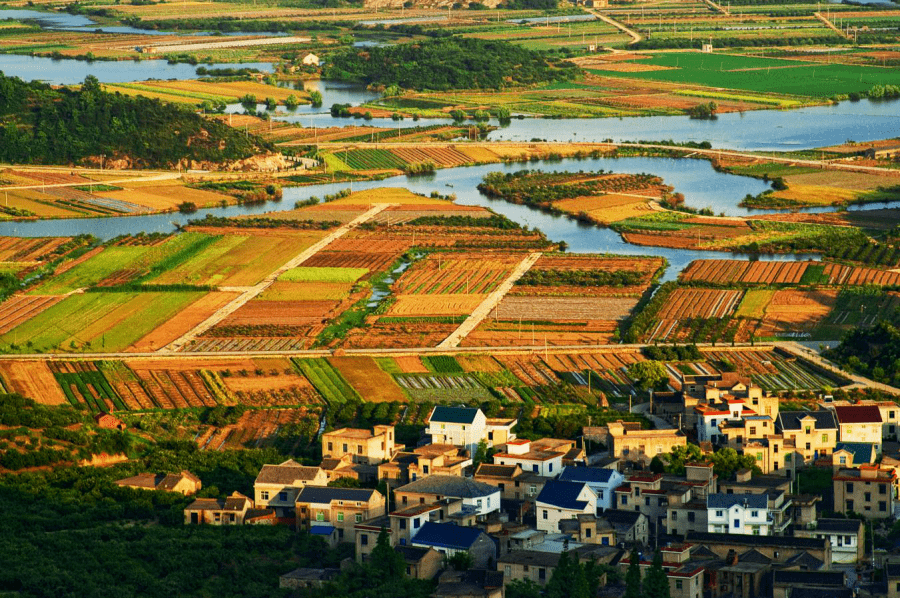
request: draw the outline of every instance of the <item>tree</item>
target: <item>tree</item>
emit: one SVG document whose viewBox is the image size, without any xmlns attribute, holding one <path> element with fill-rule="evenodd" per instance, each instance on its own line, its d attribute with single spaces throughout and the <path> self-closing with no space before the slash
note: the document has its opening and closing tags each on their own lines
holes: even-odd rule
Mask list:
<svg viewBox="0 0 900 598">
<path fill-rule="evenodd" d="M 667 456 L 668 463 L 665 468 L 665 472 L 680 475 L 684 473 L 685 464 L 703 460 L 703 454 L 698 445 L 687 443 L 686 445 L 673 447 L 672 451 Z"/>
<path fill-rule="evenodd" d="M 554 570 L 552 575 L 545 588 L 545 595 L 549 598 L 590 598 L 589 586 L 584 569 L 577 559 L 571 557 L 566 546 L 561 554 L 557 566 Z"/>
<path fill-rule="evenodd" d="M 752 455 L 742 455 L 732 448 L 724 448 L 713 453 L 708 457 L 714 466 L 714 473 L 718 475 L 720 479 L 727 479 L 731 477 L 740 469 L 751 469 L 757 474 L 762 473 Z"/>
<path fill-rule="evenodd" d="M 668 579 L 666 574 L 662 567 L 662 558 L 661 551 L 657 550 L 654 556 L 652 564 L 645 577 L 643 587 L 643 598 L 670 598 L 670 592 Z"/>
<path fill-rule="evenodd" d="M 636 547 L 633 547 L 629 557 L 629 565 L 625 577 L 626 590 L 623 598 L 642 598 L 641 583 L 640 558 Z"/>
<path fill-rule="evenodd" d="M 465 571 L 473 566 L 473 560 L 471 554 L 467 551 L 462 551 L 456 553 L 447 560 L 448 564 L 453 567 L 454 570 L 459 571 Z"/>
<path fill-rule="evenodd" d="M 372 551 L 369 566 L 372 577 L 387 582 L 401 580 L 405 574 L 405 562 L 403 556 L 394 550 L 390 545 L 388 533 L 386 529 L 382 528 L 377 539 L 376 544 Z"/>
<path fill-rule="evenodd" d="M 524 580 L 514 580 L 507 584 L 505 592 L 506 598 L 541 598 L 541 590 L 540 586 L 530 579 Z"/>
<path fill-rule="evenodd" d="M 477 469 L 478 466 L 489 459 L 491 451 L 488 446 L 486 441 L 483 439 L 478 443 L 473 459 L 473 469 Z"/>
<path fill-rule="evenodd" d="M 668 380 L 669 376 L 662 362 L 651 360 L 637 362 L 631 365 L 628 370 L 628 376 L 634 381 L 638 388 L 645 390 L 662 388 Z"/>
</svg>

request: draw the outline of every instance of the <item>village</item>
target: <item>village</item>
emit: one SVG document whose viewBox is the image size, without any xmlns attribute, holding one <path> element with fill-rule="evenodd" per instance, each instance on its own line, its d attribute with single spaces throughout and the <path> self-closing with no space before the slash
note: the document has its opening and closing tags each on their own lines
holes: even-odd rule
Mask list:
<svg viewBox="0 0 900 598">
<path fill-rule="evenodd" d="M 871 595 L 895 596 L 900 584 L 900 568 L 872 545 L 874 526 L 892 522 L 900 512 L 900 446 L 897 442 L 900 411 L 894 402 L 837 401 L 824 394 L 814 410 L 780 410 L 779 399 L 740 375 L 684 375 L 681 391 L 654 393 L 649 410 L 654 429 L 623 421 L 583 429 L 576 440 L 549 438 L 530 440 L 516 438 L 516 419 L 486 417 L 480 408 L 435 405 L 416 446 L 399 445 L 392 425 L 379 425 L 371 429 L 341 428 L 321 434 L 322 462 L 308 467 L 292 459 L 262 466 L 249 497 L 236 492 L 225 498 L 198 498 L 184 509 L 184 525 L 281 525 L 322 539 L 329 546 L 353 544 L 356 563 L 366 563 L 383 537 L 405 561 L 407 577 L 438 580 L 433 597 L 503 597 L 508 584 L 547 585 L 562 555 L 604 566 L 600 595 L 622 596 L 627 588 L 620 580 L 635 563 L 644 572 L 661 563 L 673 598 L 736 596 L 855 596 L 864 581 Z M 187 471 L 147 473 L 117 481 L 120 486 L 193 495 L 202 488 L 202 480 Z M 280 588 L 322 588 L 342 569 L 299 568 L 280 576 Z M 817 494 L 799 492 L 799 473 L 812 470 L 828 477 L 827 491 Z M 728 476 L 715 473 L 726 464 L 715 459 L 730 450 L 738 456 Z M 885 569 L 885 577 L 873 585 L 873 566 Z"/>
</svg>

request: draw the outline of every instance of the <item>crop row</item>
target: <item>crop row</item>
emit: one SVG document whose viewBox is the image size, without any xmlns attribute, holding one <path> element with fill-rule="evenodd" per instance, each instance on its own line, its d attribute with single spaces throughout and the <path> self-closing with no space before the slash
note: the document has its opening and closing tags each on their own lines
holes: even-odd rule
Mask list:
<svg viewBox="0 0 900 598">
<path fill-rule="evenodd" d="M 323 359 L 313 359 L 291 358 L 293 362 L 302 374 L 306 376 L 316 389 L 330 405 L 341 404 L 349 400 L 362 400 L 357 392 L 350 386 L 339 372 Z"/>
</svg>

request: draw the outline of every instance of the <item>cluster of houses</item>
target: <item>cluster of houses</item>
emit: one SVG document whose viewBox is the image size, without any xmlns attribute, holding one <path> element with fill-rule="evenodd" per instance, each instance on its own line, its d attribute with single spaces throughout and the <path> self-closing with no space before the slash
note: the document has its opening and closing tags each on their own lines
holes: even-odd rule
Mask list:
<svg viewBox="0 0 900 598">
<path fill-rule="evenodd" d="M 672 598 L 779 596 L 851 596 L 843 567 L 864 561 L 864 524 L 860 519 L 818 518 L 822 497 L 796 494 L 792 489 L 798 467 L 826 464 L 833 469 L 836 511 L 853 511 L 872 518 L 892 517 L 898 498 L 897 460 L 874 465 L 882 450 L 882 437 L 895 436 L 899 410 L 895 404 L 830 405 L 817 411 L 780 412 L 778 401 L 740 377 L 685 377 L 681 392 L 654 396 L 654 414 L 676 423 L 672 429 L 645 430 L 628 422 L 614 422 L 602 428 L 585 428 L 585 437 L 605 442 L 608 452 L 586 456 L 582 441 L 548 438 L 526 441 L 515 436 L 516 419 L 488 419 L 480 409 L 436 406 L 428 417 L 426 434 L 416 448 L 397 444 L 393 426 L 377 426 L 371 430 L 344 428 L 321 435 L 323 459 L 319 466 L 304 466 L 292 460 L 264 466 L 256 479 L 253 498 L 236 493 L 225 499 L 198 499 L 184 510 L 185 524 L 288 524 L 323 538 L 329 544 L 354 543 L 358 562 L 366 562 L 383 530 L 406 562 L 408 576 L 440 580 L 435 596 L 500 597 L 513 579 L 547 584 L 564 549 L 577 559 L 628 569 L 632 547 L 639 547 L 640 567 L 650 567 L 655 548 L 661 549 Z M 762 476 L 743 469 L 732 479 L 720 480 L 710 463 L 688 463 L 682 475 L 655 473 L 648 467 L 653 458 L 685 445 L 690 435 L 707 450 L 728 446 L 755 457 Z M 186 472 L 167 476 L 144 475 L 119 482 L 126 486 L 197 491 L 200 481 Z M 300 569 L 282 577 L 282 588 L 315 587 L 337 574 L 336 570 Z M 473 564 L 467 571 L 454 571 L 448 560 L 465 551 Z M 349 477 L 368 487 L 386 481 L 387 496 L 372 488 L 330 483 Z M 492 448 L 491 458 L 475 465 L 472 458 L 481 442 Z"/>
</svg>

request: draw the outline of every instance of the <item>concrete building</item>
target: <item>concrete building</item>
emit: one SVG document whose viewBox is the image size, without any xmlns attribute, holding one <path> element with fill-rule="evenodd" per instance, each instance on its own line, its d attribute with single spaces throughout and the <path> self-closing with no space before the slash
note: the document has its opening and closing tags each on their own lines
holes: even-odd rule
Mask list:
<svg viewBox="0 0 900 598">
<path fill-rule="evenodd" d="M 462 499 L 463 507 L 470 509 L 476 516 L 483 516 L 500 509 L 500 488 L 468 478 L 453 476 L 433 475 L 426 478 L 415 481 L 396 489 L 394 493 L 396 504 L 401 509 L 410 506 L 429 504 L 441 501 L 447 498 Z"/>
<path fill-rule="evenodd" d="M 642 430 L 639 424 L 634 425 L 620 420 L 609 424 L 608 429 L 611 456 L 625 460 L 648 463 L 656 456 L 670 452 L 676 446 L 685 446 L 687 442 L 684 434 L 677 430 L 672 429 L 654 430 Z"/>
<path fill-rule="evenodd" d="M 395 445 L 394 426 L 382 425 L 374 427 L 373 431 L 354 428 L 344 428 L 323 434 L 321 442 L 323 458 L 334 458 L 339 459 L 346 455 L 350 455 L 354 463 L 369 465 L 377 465 L 390 460 L 399 449 Z"/>
<path fill-rule="evenodd" d="M 787 440 L 793 441 L 796 452 L 801 455 L 805 463 L 812 463 L 822 456 L 829 455 L 833 451 L 838 440 L 838 425 L 833 411 L 824 409 L 816 411 L 788 411 L 779 413 L 776 423 L 776 431 L 782 435 Z"/>
<path fill-rule="evenodd" d="M 785 536 L 762 536 L 721 533 L 714 533 L 690 532 L 685 539 L 685 543 L 704 546 L 721 559 L 725 559 L 731 554 L 742 554 L 752 549 L 774 562 L 779 563 L 785 563 L 794 558 L 805 553 L 824 563 L 831 563 L 831 545 L 827 540 L 816 538 L 804 538 Z"/>
<path fill-rule="evenodd" d="M 583 514 L 596 515 L 597 509 L 597 499 L 596 495 L 587 484 L 552 480 L 547 482 L 535 502 L 535 506 L 537 514 L 537 529 L 549 533 L 559 532 L 559 522 L 563 520 L 574 519 Z"/>
<path fill-rule="evenodd" d="M 849 469 L 839 469 L 833 477 L 834 499 L 834 509 L 839 512 L 857 512 L 867 518 L 884 518 L 893 517 L 898 495 L 898 478 L 896 472 L 892 469 L 882 469 L 877 466 L 864 465 L 858 468 Z"/>
<path fill-rule="evenodd" d="M 463 447 L 468 450 L 470 455 L 474 455 L 478 445 L 483 440 L 487 441 L 487 425 L 486 418 L 479 408 L 460 408 L 435 406 L 426 420 L 427 426 L 427 433 L 435 444 L 449 444 Z"/>
<path fill-rule="evenodd" d="M 412 540 L 410 545 L 417 547 L 432 548 L 448 558 L 460 552 L 468 552 L 475 568 L 484 568 L 490 563 L 497 562 L 496 546 L 493 540 L 478 528 L 459 526 L 447 523 L 438 523 L 426 522 Z"/>
<path fill-rule="evenodd" d="M 625 510 L 610 509 L 605 511 L 597 519 L 605 521 L 616 531 L 616 544 L 624 543 L 630 545 L 636 543 L 642 545 L 648 544 L 649 538 L 649 525 L 648 518 L 643 513 Z"/>
<path fill-rule="evenodd" d="M 614 508 L 615 491 L 624 481 L 624 476 L 615 469 L 591 467 L 565 467 L 558 479 L 562 481 L 585 483 L 592 489 L 597 496 L 597 507 L 602 510 Z"/>
<path fill-rule="evenodd" d="M 303 57 L 302 62 L 303 66 L 320 66 L 320 60 L 318 56 L 312 53 L 309 53 Z"/>
<path fill-rule="evenodd" d="M 522 470 L 546 477 L 554 477 L 562 471 L 562 461 L 567 451 L 560 452 L 555 450 L 533 450 L 531 441 L 523 439 L 509 440 L 505 446 L 505 451 L 494 454 L 493 463 L 500 465 L 518 465 Z"/>
<path fill-rule="evenodd" d="M 273 508 L 279 517 L 293 516 L 297 496 L 302 488 L 308 485 L 324 487 L 328 482 L 328 477 L 322 468 L 303 466 L 291 459 L 276 465 L 272 464 L 263 465 L 254 483 L 254 501 L 257 508 Z"/>
<path fill-rule="evenodd" d="M 855 405 L 853 406 L 839 406 L 834 408 L 840 431 L 840 440 L 844 442 L 865 443 L 873 444 L 876 455 L 881 455 L 881 449 L 883 426 L 883 422 L 879 408 L 873 405 Z"/>
<path fill-rule="evenodd" d="M 481 463 L 473 476 L 476 481 L 492 485 L 500 489 L 502 500 L 534 502 L 544 485 L 550 478 L 523 471 L 519 465 L 498 465 Z"/>
<path fill-rule="evenodd" d="M 443 566 L 443 559 L 442 554 L 432 548 L 417 547 L 411 546 L 397 546 L 394 550 L 403 556 L 406 567 L 406 575 L 413 579 L 421 579 L 425 580 L 434 578 Z"/>
<path fill-rule="evenodd" d="M 828 539 L 831 544 L 832 563 L 850 564 L 860 562 L 865 556 L 864 535 L 864 523 L 857 519 L 832 519 L 820 518 L 813 524 L 795 527 L 794 536 L 798 537 Z"/>
<path fill-rule="evenodd" d="M 295 507 L 297 529 L 309 530 L 316 526 L 331 526 L 337 530 L 339 542 L 355 542 L 354 525 L 385 514 L 385 498 L 375 489 L 336 488 L 305 486 L 297 495 Z"/>
<path fill-rule="evenodd" d="M 235 492 L 225 499 L 219 499 L 203 498 L 197 499 L 184 509 L 184 524 L 233 525 L 243 525 L 247 514 L 253 504 L 249 498 L 239 493 Z"/>
<path fill-rule="evenodd" d="M 398 452 L 389 461 L 378 466 L 378 480 L 386 480 L 401 485 L 432 475 L 462 476 L 465 468 L 473 465 L 470 457 L 465 451 L 454 445 L 444 444 L 430 444 L 415 449 L 411 452 Z"/>
<path fill-rule="evenodd" d="M 707 497 L 707 531 L 714 533 L 746 534 L 753 535 L 771 535 L 771 530 L 768 514 L 768 496 L 763 494 L 712 494 Z"/>
</svg>

